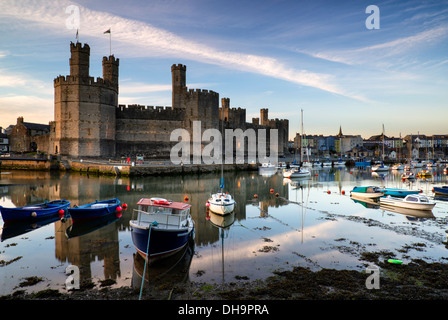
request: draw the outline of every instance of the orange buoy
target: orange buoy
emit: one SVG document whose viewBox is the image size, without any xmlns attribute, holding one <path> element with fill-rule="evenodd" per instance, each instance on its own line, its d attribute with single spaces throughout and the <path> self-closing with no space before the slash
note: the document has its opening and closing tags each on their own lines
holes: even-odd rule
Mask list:
<svg viewBox="0 0 448 320">
<path fill-rule="evenodd" d="M 331 194 L 331 191 L 329 190 L 328 189 L 327 194 Z"/>
<path fill-rule="evenodd" d="M 274 189 L 270 189 L 270 193 L 273 193 L 274 191 Z"/>
<path fill-rule="evenodd" d="M 256 194 L 254 194 L 254 198 L 258 198 L 258 195 Z"/>
<path fill-rule="evenodd" d="M 122 206 L 124 210 L 125 209 L 127 208 L 127 204 L 125 203 L 124 202 Z"/>
<path fill-rule="evenodd" d="M 189 199 L 188 196 L 185 196 L 184 199 L 186 201 L 190 200 Z"/>
<path fill-rule="evenodd" d="M 342 195 L 345 195 L 345 191 L 343 190 L 341 191 Z"/>
<path fill-rule="evenodd" d="M 275 193 L 275 196 L 278 197 L 279 195 L 279 193 Z"/>
</svg>

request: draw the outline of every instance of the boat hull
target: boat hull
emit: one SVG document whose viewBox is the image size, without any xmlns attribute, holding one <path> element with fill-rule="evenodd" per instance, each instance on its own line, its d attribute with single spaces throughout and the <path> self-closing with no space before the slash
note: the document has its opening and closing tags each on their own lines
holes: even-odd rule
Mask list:
<svg viewBox="0 0 448 320">
<path fill-rule="evenodd" d="M 385 198 L 380 198 L 379 202 L 383 205 L 391 206 L 409 209 L 424 210 L 432 210 L 435 205 L 435 203 L 417 203 L 407 202 L 400 199 L 399 200 L 395 199 Z"/>
<path fill-rule="evenodd" d="M 351 192 L 351 195 L 355 197 L 362 198 L 373 199 L 382 197 L 385 194 L 381 192 L 368 193 L 360 192 Z"/>
<path fill-rule="evenodd" d="M 194 235 L 194 227 L 177 229 L 163 229 L 157 226 L 152 226 L 151 231 L 147 228 L 141 228 L 131 221 L 130 225 L 133 244 L 141 256 L 146 259 L 147 254 L 148 252 L 148 257 L 152 262 L 159 259 L 167 257 L 174 254 L 183 248 L 187 244 L 189 239 Z M 149 242 L 149 251 L 148 248 L 148 237 L 150 237 Z"/>
<path fill-rule="evenodd" d="M 214 213 L 223 215 L 232 213 L 234 210 L 235 204 L 234 202 L 230 204 L 217 204 L 210 202 L 209 210 L 213 212 Z"/>
<path fill-rule="evenodd" d="M 117 198 L 109 200 L 100 201 L 76 207 L 68 208 L 68 211 L 72 219 L 83 219 L 98 218 L 107 215 L 116 211 L 121 202 Z"/>
<path fill-rule="evenodd" d="M 433 187 L 435 195 L 448 195 L 448 187 Z"/>
<path fill-rule="evenodd" d="M 395 189 L 385 189 L 384 194 L 386 196 L 388 195 L 396 197 L 406 197 L 407 195 L 414 194 L 418 194 L 421 192 L 418 190 L 413 190 Z"/>
<path fill-rule="evenodd" d="M 49 218 L 50 217 L 59 215 L 59 210 L 66 212 L 70 204 L 70 201 L 64 200 L 55 200 L 50 202 L 33 205 L 28 205 L 23 207 L 13 208 L 6 208 L 0 206 L 0 210 L 2 217 L 3 221 L 25 221 L 30 220 L 30 221 Z"/>
</svg>

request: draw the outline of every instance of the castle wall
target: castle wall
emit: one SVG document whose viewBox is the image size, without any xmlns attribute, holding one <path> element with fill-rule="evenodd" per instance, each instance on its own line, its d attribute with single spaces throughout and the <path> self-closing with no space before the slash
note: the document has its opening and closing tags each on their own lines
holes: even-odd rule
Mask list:
<svg viewBox="0 0 448 320">
<path fill-rule="evenodd" d="M 182 127 L 185 116 L 185 109 L 174 109 L 170 107 L 159 107 L 135 105 L 124 106 L 120 105 L 116 112 L 116 156 L 123 157 L 140 155 L 146 158 L 156 157 L 161 158 L 169 158 L 170 150 L 177 142 L 170 142 L 170 136 L 172 131 Z"/>
</svg>

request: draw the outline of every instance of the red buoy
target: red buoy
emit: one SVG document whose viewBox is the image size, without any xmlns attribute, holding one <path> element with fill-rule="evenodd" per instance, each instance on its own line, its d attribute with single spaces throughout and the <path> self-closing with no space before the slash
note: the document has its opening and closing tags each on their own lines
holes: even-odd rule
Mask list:
<svg viewBox="0 0 448 320">
<path fill-rule="evenodd" d="M 122 207 L 121 206 L 117 206 L 116 210 L 117 212 L 121 212 L 122 211 Z"/>
</svg>

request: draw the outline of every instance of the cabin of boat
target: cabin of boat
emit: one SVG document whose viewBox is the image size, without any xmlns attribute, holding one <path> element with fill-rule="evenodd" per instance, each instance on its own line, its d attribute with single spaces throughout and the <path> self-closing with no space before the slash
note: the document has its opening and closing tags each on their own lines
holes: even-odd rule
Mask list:
<svg viewBox="0 0 448 320">
<path fill-rule="evenodd" d="M 171 228 L 178 229 L 188 226 L 188 221 L 191 205 L 187 203 L 175 202 L 160 198 L 143 198 L 137 203 L 138 209 L 134 211 L 137 212 L 138 216 L 134 223 L 135 224 L 141 227 L 149 228 L 150 224 L 156 221 L 158 224 L 158 228 L 173 229 Z M 135 220 L 133 216 L 131 220 Z"/>
</svg>

